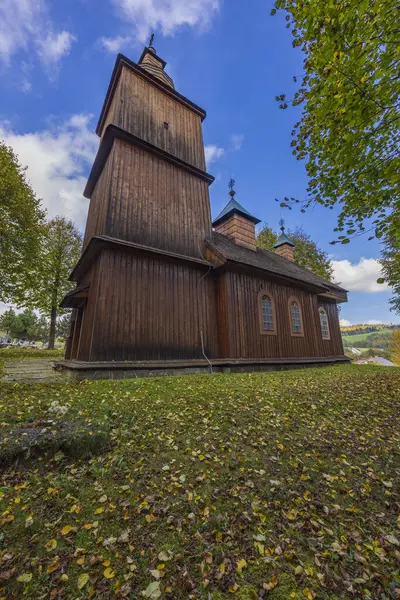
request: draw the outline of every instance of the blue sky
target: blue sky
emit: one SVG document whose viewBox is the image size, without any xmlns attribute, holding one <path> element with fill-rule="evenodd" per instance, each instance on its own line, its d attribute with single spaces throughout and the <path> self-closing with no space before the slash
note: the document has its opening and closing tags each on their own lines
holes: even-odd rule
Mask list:
<svg viewBox="0 0 400 600">
<path fill-rule="evenodd" d="M 61 213 L 70 216 L 83 230 L 88 203 L 81 195 L 98 143 L 94 132 L 117 52 L 122 52 L 137 61 L 150 31 L 155 30 L 155 46 L 159 55 L 167 61 L 166 71 L 173 77 L 176 89 L 205 109 L 204 136 L 209 171 L 217 178 L 210 190 L 212 211 L 215 217 L 228 200 L 228 182 L 231 175 L 236 179 L 237 199 L 257 217 L 275 227 L 282 215 L 290 229 L 300 225 L 331 255 L 334 262 L 336 279 L 351 291 L 349 304 L 342 306 L 341 318 L 352 323 L 375 321 L 399 322 L 386 303 L 391 293 L 375 283 L 379 273 L 377 242 L 360 238 L 345 246 L 329 246 L 334 236 L 335 212 L 318 207 L 305 213 L 281 210 L 275 199 L 290 196 L 304 198 L 307 180 L 303 163 L 295 161 L 290 149 L 290 132 L 299 115 L 295 110 L 279 111 L 274 95 L 293 92 L 293 75 L 301 75 L 302 53 L 293 49 L 283 15 L 270 16 L 271 3 L 259 0 L 140 0 L 78 0 L 63 2 L 44 0 L 2 0 L 0 8 L 0 136 L 13 146 L 28 169 L 28 177 L 51 217 Z"/>
</svg>

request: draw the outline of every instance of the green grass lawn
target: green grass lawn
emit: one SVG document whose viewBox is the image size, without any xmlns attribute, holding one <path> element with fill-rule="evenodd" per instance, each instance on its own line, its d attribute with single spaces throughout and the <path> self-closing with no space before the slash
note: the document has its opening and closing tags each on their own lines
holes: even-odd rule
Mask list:
<svg viewBox="0 0 400 600">
<path fill-rule="evenodd" d="M 0 452 L 7 449 L 6 433 L 30 421 L 46 421 L 53 400 L 69 407 L 63 419 L 96 439 L 99 431 L 108 438 L 107 447 L 92 445 L 90 459 L 64 448 L 44 457 L 25 457 L 23 463 L 3 469 L 0 491 L 0 599 L 152 598 L 171 600 L 276 599 L 392 599 L 400 597 L 400 422 L 400 369 L 348 366 L 257 374 L 243 374 L 52 384 L 5 384 L 1 385 L 0 420 L 3 437 Z"/>
</svg>

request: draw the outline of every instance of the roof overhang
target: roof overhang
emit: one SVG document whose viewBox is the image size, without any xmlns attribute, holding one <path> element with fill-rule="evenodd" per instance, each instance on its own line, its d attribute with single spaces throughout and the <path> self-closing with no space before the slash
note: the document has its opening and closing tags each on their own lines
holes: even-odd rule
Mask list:
<svg viewBox="0 0 400 600">
<path fill-rule="evenodd" d="M 220 250 L 214 247 L 211 241 L 206 239 L 205 242 L 206 249 L 210 250 L 214 255 L 214 257 L 207 251 L 207 257 L 213 265 L 215 273 L 221 273 L 228 271 L 237 271 L 242 272 L 263 278 L 269 277 L 268 278 L 285 285 L 291 285 L 295 284 L 299 287 L 305 289 L 310 290 L 318 294 L 324 293 L 328 290 L 325 286 L 321 286 L 298 279 L 286 276 L 267 269 L 252 265 L 226 257 Z"/>
<path fill-rule="evenodd" d="M 347 302 L 348 300 L 347 291 L 343 290 L 343 291 L 328 289 L 327 291 L 318 295 L 322 299 L 331 300 L 337 303 Z"/>
<path fill-rule="evenodd" d="M 65 295 L 59 306 L 62 308 L 82 308 L 86 301 L 88 297 L 89 292 L 89 288 L 88 284 L 83 286 L 78 286 L 73 290 Z"/>
<path fill-rule="evenodd" d="M 83 252 L 78 262 L 68 278 L 73 281 L 79 281 L 84 274 L 93 263 L 94 259 L 98 256 L 101 251 L 107 249 L 114 249 L 127 252 L 145 254 L 145 255 L 162 258 L 171 262 L 186 262 L 201 268 L 209 268 L 209 263 L 205 260 L 179 254 L 160 249 L 122 240 L 108 236 L 93 236 L 90 240 Z"/>
<path fill-rule="evenodd" d="M 103 169 L 106 161 L 111 150 L 115 139 L 118 139 L 157 155 L 160 158 L 198 177 L 204 181 L 209 185 L 216 179 L 211 175 L 186 162 L 142 139 L 114 125 L 108 125 L 102 139 L 94 162 L 84 191 L 84 197 L 90 198 Z"/>
<path fill-rule="evenodd" d="M 315 292 L 320 298 L 336 302 L 348 302 L 347 291 L 342 288 L 333 288 L 323 283 L 320 285 L 292 277 L 240 261 L 232 259 L 224 255 L 224 253 L 213 245 L 211 240 L 207 239 L 204 241 L 205 247 L 205 254 L 207 259 L 213 266 L 215 274 L 222 273 L 229 271 L 239 271 L 249 273 L 263 278 L 267 277 L 285 285 L 295 285 L 301 288 Z"/>
</svg>

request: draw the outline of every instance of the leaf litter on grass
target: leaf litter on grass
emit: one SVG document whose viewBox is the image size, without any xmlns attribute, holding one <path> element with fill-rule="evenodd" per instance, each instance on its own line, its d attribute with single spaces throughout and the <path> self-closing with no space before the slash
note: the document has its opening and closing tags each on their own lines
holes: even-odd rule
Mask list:
<svg viewBox="0 0 400 600">
<path fill-rule="evenodd" d="M 112 444 L 89 458 L 54 455 L 4 470 L 1 491 L 0 598 L 150 598 L 214 600 L 233 598 L 248 600 L 255 598 L 336 600 L 344 598 L 383 599 L 400 598 L 399 564 L 400 560 L 400 429 L 399 425 L 400 371 L 379 368 L 346 366 L 322 369 L 307 369 L 290 372 L 144 379 L 130 381 L 3 385 L 0 403 L 0 425 L 9 431 L 32 419 L 40 422 L 54 399 L 70 405 L 68 418 L 84 424 L 87 432 L 107 431 Z"/>
</svg>

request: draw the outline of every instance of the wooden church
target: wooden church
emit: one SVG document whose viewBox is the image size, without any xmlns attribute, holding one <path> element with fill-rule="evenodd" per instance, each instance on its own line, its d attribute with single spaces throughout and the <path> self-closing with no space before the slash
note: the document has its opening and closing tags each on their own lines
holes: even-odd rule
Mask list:
<svg viewBox="0 0 400 600">
<path fill-rule="evenodd" d="M 82 254 L 71 275 L 77 287 L 64 298 L 61 306 L 73 309 L 65 359 L 58 366 L 71 370 L 76 377 L 121 377 L 155 373 L 196 372 L 202 369 L 225 370 L 252 370 L 272 367 L 345 361 L 339 325 L 338 303 L 347 301 L 346 290 L 297 265 L 293 257 L 293 244 L 283 231 L 272 253 L 256 247 L 255 227 L 259 221 L 236 200 L 232 181 L 229 202 L 215 220 L 211 220 L 209 188 L 214 178 L 206 172 L 202 127 L 205 111 L 175 90 L 173 81 L 165 71 L 166 62 L 158 56 L 150 41 L 136 64 L 123 55 L 118 55 L 96 130 L 100 138 L 100 145 L 84 193 L 90 201 Z"/>
</svg>

